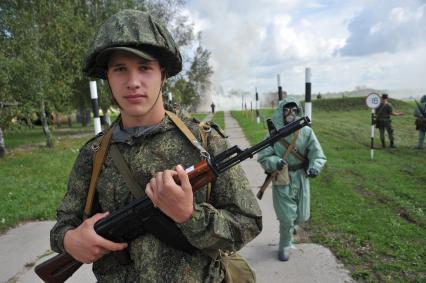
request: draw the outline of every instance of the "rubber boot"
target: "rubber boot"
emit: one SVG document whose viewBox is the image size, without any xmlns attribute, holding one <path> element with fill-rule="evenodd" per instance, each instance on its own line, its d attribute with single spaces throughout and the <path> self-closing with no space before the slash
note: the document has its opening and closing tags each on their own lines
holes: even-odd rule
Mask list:
<svg viewBox="0 0 426 283">
<path fill-rule="evenodd" d="M 281 261 L 288 261 L 289 259 L 290 251 L 291 247 L 286 247 L 284 248 L 280 248 L 278 252 L 278 259 Z"/>
<path fill-rule="evenodd" d="M 394 142 L 392 139 L 390 142 L 390 148 L 396 148 L 396 145 L 395 147 Z"/>
<path fill-rule="evenodd" d="M 381 140 L 382 148 L 386 148 L 385 140 L 383 140 L 385 139 Z"/>
</svg>

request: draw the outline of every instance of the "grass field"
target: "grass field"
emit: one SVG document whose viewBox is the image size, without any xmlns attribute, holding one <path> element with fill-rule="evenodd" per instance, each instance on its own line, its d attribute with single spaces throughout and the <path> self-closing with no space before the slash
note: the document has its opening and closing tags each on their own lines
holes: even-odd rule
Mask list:
<svg viewBox="0 0 426 283">
<path fill-rule="evenodd" d="M 414 129 L 413 105 L 398 101 L 392 101 L 396 111 L 403 111 L 407 115 L 393 118 L 397 149 L 376 149 L 374 161 L 370 159 L 370 111 L 365 107 L 363 99 L 344 98 L 313 101 L 313 128 L 321 143 L 328 159 L 327 165 L 318 178 L 312 180 L 312 218 L 304 228 L 310 236 L 309 240 L 326 246 L 351 270 L 353 278 L 362 282 L 426 282 L 426 150 L 413 149 L 417 139 L 417 133 Z M 43 146 L 44 138 L 40 129 L 21 131 L 5 132 L 8 155 L 0 160 L 0 233 L 18 223 L 31 220 L 54 219 L 55 210 L 65 191 L 69 172 L 80 147 L 92 135 L 92 128 L 76 128 L 70 130 L 64 129 L 54 132 L 56 148 L 49 150 Z M 251 143 L 259 142 L 266 135 L 266 126 L 255 122 L 255 114 L 238 112 L 233 112 Z M 218 112 L 213 120 L 220 125 L 223 113 Z M 263 109 L 262 118 L 270 117 L 272 109 Z"/>
<path fill-rule="evenodd" d="M 305 227 L 310 236 L 310 241 L 322 244 L 330 248 L 333 252 L 351 271 L 354 279 L 364 282 L 426 282 L 426 151 L 413 149 L 417 139 L 417 133 L 414 129 L 413 105 L 393 100 L 395 111 L 403 111 L 407 115 L 393 118 L 397 149 L 376 149 L 374 160 L 370 160 L 370 132 L 371 114 L 362 99 L 346 99 L 324 100 L 317 104 L 313 103 L 313 128 L 322 145 L 328 160 L 326 167 L 320 176 L 312 181 L 312 218 Z M 248 120 L 242 112 L 233 112 L 251 143 L 259 142 L 266 133 L 265 127 Z M 269 118 L 273 110 L 263 110 L 262 115 Z M 349 108 L 344 107 L 346 103 L 354 104 Z M 379 134 L 376 130 L 376 144 Z"/>
</svg>

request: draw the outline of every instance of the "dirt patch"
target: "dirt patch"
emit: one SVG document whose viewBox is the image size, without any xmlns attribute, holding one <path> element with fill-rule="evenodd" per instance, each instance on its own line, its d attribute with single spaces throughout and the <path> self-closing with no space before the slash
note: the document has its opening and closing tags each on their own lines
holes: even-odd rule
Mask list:
<svg viewBox="0 0 426 283">
<path fill-rule="evenodd" d="M 295 242 L 300 243 L 307 243 L 311 242 L 310 237 L 309 229 L 303 224 L 299 225 L 298 224 L 296 230 L 295 228 L 294 240 Z"/>
</svg>

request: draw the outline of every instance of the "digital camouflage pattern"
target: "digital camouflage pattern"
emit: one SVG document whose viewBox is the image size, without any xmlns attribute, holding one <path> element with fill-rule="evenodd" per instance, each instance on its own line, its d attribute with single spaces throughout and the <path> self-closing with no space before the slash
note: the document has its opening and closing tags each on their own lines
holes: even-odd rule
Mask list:
<svg viewBox="0 0 426 283">
<path fill-rule="evenodd" d="M 182 60 L 181 55 L 175 42 L 167 29 L 147 13 L 135 10 L 122 10 L 108 19 L 99 29 L 93 40 L 84 63 L 83 71 L 87 76 L 105 79 L 105 66 L 101 66 L 97 64 L 96 59 L 97 55 L 106 48 L 121 46 L 119 47 L 130 47 L 138 49 L 148 53 L 157 59 L 162 67 L 166 68 L 168 77 L 174 76 L 182 70 Z"/>
<path fill-rule="evenodd" d="M 240 166 L 235 166 L 218 178 L 210 196 L 210 201 L 206 204 L 206 188 L 202 188 L 194 194 L 194 211 L 192 217 L 185 223 L 177 225 L 191 244 L 201 250 L 224 250 L 235 251 L 240 249 L 260 233 L 262 227 L 260 209 L 250 188 L 245 174 Z M 106 255 L 93 264 L 93 270 L 99 282 L 221 282 L 224 274 L 220 264 L 202 251 L 197 251 L 192 255 L 175 249 L 160 241 L 150 234 L 144 234 L 128 244 L 133 263 L 127 266 L 121 266 L 112 254 Z M 123 134 L 113 134 L 113 143 L 117 143 L 119 149 L 141 187 L 144 188 L 155 172 L 171 169 L 178 164 L 188 167 L 200 161 L 199 153 L 167 116 L 159 125 L 147 131 L 137 131 L 123 139 Z M 101 138 L 97 137 L 83 146 L 70 174 L 67 192 L 57 211 L 57 222 L 51 232 L 51 247 L 57 252 L 63 252 L 63 236 L 67 230 L 78 226 L 82 221 L 84 206 L 91 175 L 94 153 L 91 148 Z M 114 164 L 111 155 L 108 153 L 96 186 L 100 211 L 113 211 L 128 204 L 133 198 L 123 178 Z M 209 136 L 209 151 L 212 156 L 228 148 L 227 142 L 216 133 L 211 132 Z M 187 118 L 181 118 L 199 139 L 198 125 Z"/>
<path fill-rule="evenodd" d="M 299 135 L 296 141 L 295 148 L 298 153 L 308 159 L 309 163 L 307 167 L 294 171 L 289 170 L 290 185 L 285 186 L 273 181 L 273 200 L 274 208 L 280 223 L 280 248 L 291 246 L 294 223 L 299 224 L 309 219 L 310 213 L 310 183 L 305 170 L 311 168 L 321 171 L 326 162 L 326 158 L 320 144 L 311 127 L 304 127 L 300 129 Z M 287 149 L 282 143 L 278 142 L 273 145 L 259 152 L 258 157 L 258 161 L 265 170 L 270 173 L 277 170 L 277 162 L 282 159 Z M 284 98 L 279 104 L 271 119 L 277 129 L 284 127 L 283 116 L 283 106 L 288 103 L 296 103 L 301 110 L 299 103 L 292 98 Z M 289 154 L 287 160 L 289 167 L 295 167 L 303 163 L 294 154 Z M 290 144 L 295 134 L 295 132 L 284 139 Z"/>
<path fill-rule="evenodd" d="M 416 128 L 419 132 L 418 141 L 416 147 L 416 148 L 420 149 L 424 148 L 424 142 L 426 134 L 426 95 L 423 95 L 420 100 L 419 104 L 417 105 L 415 110 L 414 113 L 415 118 L 416 116 L 416 120 L 415 122 Z"/>
</svg>

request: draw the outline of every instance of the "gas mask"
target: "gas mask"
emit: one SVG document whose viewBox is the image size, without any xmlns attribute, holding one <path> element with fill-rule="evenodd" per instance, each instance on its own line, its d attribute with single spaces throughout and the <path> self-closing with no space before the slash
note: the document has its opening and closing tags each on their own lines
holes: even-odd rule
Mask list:
<svg viewBox="0 0 426 283">
<path fill-rule="evenodd" d="M 291 105 L 287 105 L 283 108 L 284 122 L 286 124 L 290 123 L 294 121 L 295 121 L 299 111 L 297 106 Z"/>
</svg>

